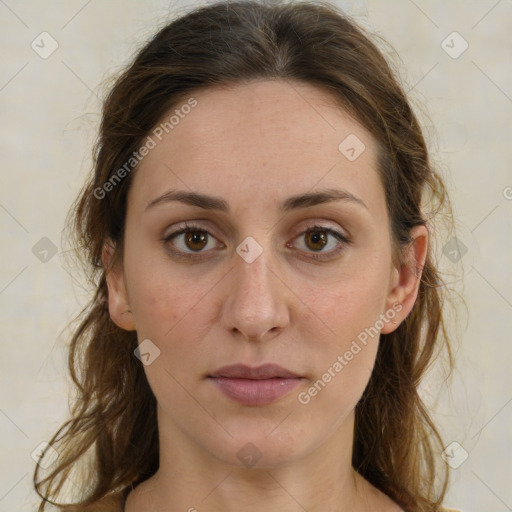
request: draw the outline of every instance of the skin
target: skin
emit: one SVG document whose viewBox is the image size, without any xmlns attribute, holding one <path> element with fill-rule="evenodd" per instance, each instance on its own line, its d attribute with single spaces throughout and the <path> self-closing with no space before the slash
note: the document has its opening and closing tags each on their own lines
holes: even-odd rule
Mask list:
<svg viewBox="0 0 512 512">
<path fill-rule="evenodd" d="M 307 391 L 349 347 L 362 331 L 399 303 L 401 310 L 382 326 L 381 333 L 392 332 L 412 309 L 420 283 L 414 269 L 424 264 L 428 233 L 423 225 L 413 230 L 414 243 L 405 254 L 405 265 L 395 268 L 384 192 L 376 166 L 376 141 L 358 122 L 348 116 L 329 94 L 308 84 L 280 81 L 255 81 L 229 88 L 214 87 L 193 94 L 199 104 L 140 162 L 129 193 L 123 260 L 108 272 L 109 306 L 112 319 L 124 329 L 137 331 L 139 342 L 148 338 L 160 349 L 160 355 L 144 369 L 157 400 L 160 443 L 160 470 L 128 495 L 126 512 L 160 511 L 330 511 L 334 512 L 399 511 L 399 507 L 363 479 L 351 466 L 355 406 L 369 381 L 380 337 L 372 338 L 308 404 L 299 403 L 298 393 Z M 243 363 L 255 367 L 272 361 L 304 377 L 299 387 L 270 405 L 246 407 L 227 398 L 205 376 L 226 364 Z M 212 211 L 174 201 L 162 201 L 148 208 L 148 204 L 171 189 L 200 192 L 222 198 L 230 205 L 230 213 Z M 339 200 L 280 213 L 279 204 L 290 196 L 332 188 L 343 189 L 363 201 Z M 327 246 L 321 250 L 304 232 L 315 224 L 338 231 L 351 239 L 335 254 L 340 242 L 327 232 Z M 185 234 L 163 243 L 162 239 L 181 227 L 183 221 L 193 222 L 209 233 L 206 246 L 186 240 Z M 365 150 L 352 162 L 337 147 L 351 133 L 365 143 Z M 253 237 L 264 251 L 250 264 L 235 251 L 247 236 Z M 249 468 L 236 455 L 249 442 L 260 458 Z M 104 250 L 104 263 L 108 268 L 114 252 L 108 242 Z M 174 257 L 169 248 L 188 254 L 199 254 L 196 259 Z M 313 260 L 315 254 L 327 255 L 324 261 Z"/>
</svg>

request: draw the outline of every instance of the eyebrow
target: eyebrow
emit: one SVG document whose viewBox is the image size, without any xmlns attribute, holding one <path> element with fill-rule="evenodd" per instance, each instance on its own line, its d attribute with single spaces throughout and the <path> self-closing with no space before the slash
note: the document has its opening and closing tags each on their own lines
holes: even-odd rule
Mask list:
<svg viewBox="0 0 512 512">
<path fill-rule="evenodd" d="M 282 202 L 279 209 L 284 213 L 294 210 L 340 200 L 346 201 L 363 207 L 369 209 L 361 198 L 343 189 L 327 189 L 317 192 L 313 192 L 296 195 L 288 198 Z M 171 190 L 149 202 L 145 209 L 145 211 L 158 205 L 175 201 L 190 205 L 199 207 L 206 210 L 216 210 L 227 213 L 231 211 L 229 205 L 225 200 L 221 198 L 200 193 L 176 190 Z"/>
</svg>

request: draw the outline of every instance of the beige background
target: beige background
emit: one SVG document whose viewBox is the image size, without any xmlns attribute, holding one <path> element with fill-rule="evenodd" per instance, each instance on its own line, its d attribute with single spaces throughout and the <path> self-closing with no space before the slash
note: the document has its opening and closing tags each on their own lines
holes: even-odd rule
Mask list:
<svg viewBox="0 0 512 512">
<path fill-rule="evenodd" d="M 31 488 L 33 450 L 50 436 L 67 415 L 66 324 L 88 297 L 81 281 L 68 275 L 61 243 L 61 232 L 67 210 L 90 166 L 90 154 L 100 107 L 101 83 L 124 65 L 135 49 L 173 13 L 198 3 L 124 0 L 56 0 L 52 2 L 0 0 L 0 38 L 3 50 L 0 72 L 1 152 L 0 220 L 2 261 L 0 272 L 1 340 L 2 344 L 0 402 L 0 511 L 34 511 L 36 500 Z M 464 279 L 450 278 L 456 288 L 463 284 L 469 313 L 461 311 L 457 368 L 450 393 L 433 378 L 423 388 L 427 399 L 441 391 L 436 417 L 442 427 L 447 444 L 458 442 L 448 450 L 455 468 L 448 503 L 469 512 L 512 510 L 511 461 L 512 410 L 511 343 L 512 316 L 511 227 L 512 211 L 512 2 L 508 0 L 444 0 L 342 1 L 337 3 L 364 25 L 386 38 L 395 48 L 402 61 L 394 57 L 412 99 L 430 119 L 422 115 L 434 159 L 446 174 L 458 218 L 459 238 L 467 249 L 460 262 L 465 270 Z M 37 37 L 45 30 L 59 44 L 55 52 L 43 60 L 30 46 L 46 37 L 45 49 L 51 48 L 49 36 Z M 461 268 L 442 256 L 443 267 L 450 273 Z M 441 255 L 446 239 L 439 242 Z"/>
</svg>

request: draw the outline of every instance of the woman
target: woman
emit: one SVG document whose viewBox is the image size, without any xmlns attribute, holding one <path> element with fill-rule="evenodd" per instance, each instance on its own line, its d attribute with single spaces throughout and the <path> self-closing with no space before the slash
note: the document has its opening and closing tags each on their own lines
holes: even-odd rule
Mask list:
<svg viewBox="0 0 512 512">
<path fill-rule="evenodd" d="M 117 81 L 105 102 L 93 174 L 77 201 L 73 219 L 77 244 L 83 248 L 97 291 L 71 343 L 70 371 L 80 393 L 71 417 L 50 443 L 60 454 L 48 475 L 34 474 L 36 488 L 45 502 L 62 503 L 65 488 L 77 495 L 59 510 L 151 511 L 302 510 L 439 512 L 448 482 L 440 438 L 416 390 L 422 375 L 440 347 L 450 352 L 443 323 L 441 281 L 433 260 L 429 224 L 436 208 L 448 205 L 443 183 L 430 164 L 422 132 L 402 90 L 381 53 L 359 27 L 332 6 L 306 3 L 223 2 L 195 10 L 160 30 Z"/>
</svg>

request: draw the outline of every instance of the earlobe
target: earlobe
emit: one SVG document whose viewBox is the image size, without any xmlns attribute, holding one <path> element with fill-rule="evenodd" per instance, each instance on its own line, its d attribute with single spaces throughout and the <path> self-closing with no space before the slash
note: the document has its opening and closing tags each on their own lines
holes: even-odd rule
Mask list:
<svg viewBox="0 0 512 512">
<path fill-rule="evenodd" d="M 136 329 L 135 323 L 129 302 L 122 265 L 114 262 L 115 247 L 112 241 L 108 240 L 104 244 L 102 252 L 102 260 L 105 271 L 108 290 L 108 304 L 110 316 L 113 322 L 119 327 L 126 330 L 131 331 Z"/>
<path fill-rule="evenodd" d="M 409 314 L 414 306 L 418 293 L 428 248 L 428 231 L 425 225 L 415 226 L 411 231 L 412 242 L 405 251 L 403 264 L 400 269 L 393 269 L 393 277 L 390 291 L 386 303 L 386 311 L 395 311 L 396 313 L 385 325 L 381 332 L 383 334 L 388 334 L 394 331 L 398 326 Z M 400 305 L 399 311 L 397 313 L 397 305 Z"/>
</svg>

